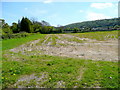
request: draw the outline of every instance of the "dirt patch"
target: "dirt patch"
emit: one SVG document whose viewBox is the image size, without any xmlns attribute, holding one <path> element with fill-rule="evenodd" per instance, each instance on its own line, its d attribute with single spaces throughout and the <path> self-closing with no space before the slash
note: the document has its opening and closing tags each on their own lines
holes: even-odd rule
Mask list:
<svg viewBox="0 0 120 90">
<path fill-rule="evenodd" d="M 118 41 L 116 40 L 100 41 L 90 39 L 86 38 L 81 38 L 74 36 L 66 34 L 61 34 L 59 35 L 54 35 L 56 36 L 59 38 L 57 39 L 56 40 L 56 45 L 52 45 L 50 44 L 54 41 L 51 39 L 48 40 L 48 38 L 54 36 L 52 35 L 50 35 L 46 37 L 46 38 L 41 45 L 37 44 L 39 41 L 40 40 L 36 40 L 20 46 L 16 48 L 9 50 L 16 53 L 21 52 L 22 54 L 29 55 L 39 55 L 43 54 L 57 56 L 62 56 L 76 58 L 88 59 L 95 60 L 112 61 L 118 61 Z M 83 40 L 82 44 L 81 42 L 80 44 L 79 40 Z M 73 38 L 78 38 L 75 40 L 71 38 Z M 47 44 L 44 43 L 47 42 Z"/>
<path fill-rule="evenodd" d="M 38 75 L 33 74 L 29 75 L 25 75 L 23 76 L 19 79 L 18 80 L 14 85 L 14 87 L 21 88 L 43 88 L 45 87 L 41 87 L 44 82 L 48 80 L 48 78 L 47 80 L 48 76 L 47 73 L 44 73 L 41 75 L 42 74 Z"/>
</svg>

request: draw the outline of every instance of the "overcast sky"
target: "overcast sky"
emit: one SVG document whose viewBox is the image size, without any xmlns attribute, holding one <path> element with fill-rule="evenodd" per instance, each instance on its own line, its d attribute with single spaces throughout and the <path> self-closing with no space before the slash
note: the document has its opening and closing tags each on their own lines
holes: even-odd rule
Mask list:
<svg viewBox="0 0 120 90">
<path fill-rule="evenodd" d="M 50 23 L 51 25 L 56 26 L 59 24 L 62 25 L 67 25 L 67 24 L 79 22 L 92 20 L 105 19 L 118 17 L 118 2 L 55 2 L 52 0 L 45 0 L 41 2 L 2 2 L 2 16 L 0 18 L 6 19 L 4 20 L 10 25 L 14 22 L 16 22 L 24 16 L 25 16 L 31 19 L 32 18 L 34 18 L 39 21 L 44 20 Z"/>
</svg>

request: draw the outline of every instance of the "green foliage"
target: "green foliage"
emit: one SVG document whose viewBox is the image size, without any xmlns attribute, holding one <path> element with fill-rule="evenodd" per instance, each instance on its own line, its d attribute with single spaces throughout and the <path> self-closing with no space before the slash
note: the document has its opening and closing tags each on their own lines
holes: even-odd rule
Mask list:
<svg viewBox="0 0 120 90">
<path fill-rule="evenodd" d="M 62 26 L 58 27 L 57 26 L 55 33 L 64 33 L 64 30 Z"/>
<path fill-rule="evenodd" d="M 42 19 L 41 24 L 44 26 L 49 26 L 51 25 L 47 22 L 43 20 Z"/>
<path fill-rule="evenodd" d="M 77 33 L 79 30 L 79 28 L 74 28 L 73 31 L 74 29 L 73 33 Z"/>
<path fill-rule="evenodd" d="M 47 34 L 52 33 L 53 29 L 53 27 L 51 26 L 43 26 L 41 30 L 40 29 L 40 33 L 45 34 Z"/>
<path fill-rule="evenodd" d="M 65 30 L 68 28 L 73 29 L 74 28 L 78 28 L 82 30 L 82 32 L 84 32 L 88 31 L 86 32 L 91 31 L 100 31 L 113 30 L 118 30 L 120 26 L 120 23 L 118 23 L 120 20 L 120 18 L 114 18 L 112 19 L 108 19 L 98 20 L 92 21 L 88 21 L 77 23 L 75 23 L 64 26 Z"/>
<path fill-rule="evenodd" d="M 42 29 L 42 28 L 41 24 L 40 24 L 36 22 L 37 23 L 33 23 L 33 31 L 36 33 L 41 31 Z"/>
<path fill-rule="evenodd" d="M 12 23 L 11 30 L 12 28 L 13 33 L 19 33 L 19 31 L 18 24 L 16 23 Z"/>
<path fill-rule="evenodd" d="M 24 32 L 20 33 L 12 34 L 2 34 L 1 38 L 3 39 L 7 39 L 18 38 L 25 37 L 29 35 L 31 35 L 31 34 Z"/>
<path fill-rule="evenodd" d="M 20 31 L 24 31 L 30 33 L 32 33 L 33 32 L 32 23 L 28 18 L 24 18 L 24 16 L 21 21 L 20 27 Z"/>
<path fill-rule="evenodd" d="M 120 29 L 120 26 L 119 25 L 115 25 L 114 28 L 115 29 Z"/>
<path fill-rule="evenodd" d="M 65 26 L 71 28 L 74 27 L 80 28 L 85 27 L 89 27 L 93 28 L 100 27 L 111 26 L 120 25 L 118 22 L 120 18 L 115 18 L 113 19 L 105 19 L 101 20 L 89 21 L 78 23 L 76 23 L 67 25 Z"/>
<path fill-rule="evenodd" d="M 3 25 L 2 31 L 7 34 L 12 34 L 13 33 L 11 29 L 10 28 L 10 27 L 7 23 Z"/>
<path fill-rule="evenodd" d="M 28 18 L 25 18 L 23 17 L 20 24 L 20 31 L 24 31 L 30 33 L 35 32 L 35 33 L 39 32 L 44 34 L 48 34 L 52 32 L 53 28 L 54 27 L 50 26 L 50 24 L 48 22 L 44 21 L 40 22 L 36 21 L 31 22 Z"/>
</svg>

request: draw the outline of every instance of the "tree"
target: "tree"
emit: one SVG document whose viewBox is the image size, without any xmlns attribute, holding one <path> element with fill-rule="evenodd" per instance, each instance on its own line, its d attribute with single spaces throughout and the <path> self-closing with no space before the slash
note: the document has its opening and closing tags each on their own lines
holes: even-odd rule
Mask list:
<svg viewBox="0 0 120 90">
<path fill-rule="evenodd" d="M 120 28 L 120 26 L 119 25 L 115 25 L 114 28 L 115 30 L 119 30 Z"/>
<path fill-rule="evenodd" d="M 79 30 L 79 28 L 75 28 L 73 29 L 74 31 L 72 32 L 77 33 Z"/>
<path fill-rule="evenodd" d="M 41 20 L 41 24 L 44 26 L 51 26 L 49 23 L 43 20 L 42 22 Z"/>
<path fill-rule="evenodd" d="M 63 33 L 63 28 L 59 28 L 58 31 L 59 33 Z"/>
<path fill-rule="evenodd" d="M 33 32 L 32 22 L 27 18 L 25 18 L 23 17 L 20 24 L 20 31 L 24 31 L 29 33 Z"/>
<path fill-rule="evenodd" d="M 42 30 L 42 26 L 38 23 L 34 23 L 33 26 L 33 31 L 36 33 L 41 31 Z"/>
<path fill-rule="evenodd" d="M 40 33 L 47 34 L 49 34 L 53 32 L 54 27 L 50 26 L 43 26 L 41 30 L 40 29 Z"/>
<path fill-rule="evenodd" d="M 13 33 L 19 33 L 18 24 L 16 23 L 12 23 L 11 30 L 12 28 Z"/>
<path fill-rule="evenodd" d="M 6 23 L 4 24 L 2 29 L 4 33 L 9 34 L 13 33 L 11 29 L 10 30 L 10 26 Z"/>
<path fill-rule="evenodd" d="M 22 21 L 18 20 L 18 30 L 20 31 L 21 22 Z"/>
<path fill-rule="evenodd" d="M 32 19 L 33 26 L 33 30 L 36 34 L 36 32 L 40 32 L 42 28 L 42 24 L 40 22 L 33 20 Z"/>
<path fill-rule="evenodd" d="M 37 19 L 38 18 L 32 17 L 30 20 L 34 25 L 37 21 L 38 23 Z"/>
<path fill-rule="evenodd" d="M 60 25 L 59 24 L 57 28 L 58 32 L 59 33 L 63 33 L 63 29 L 64 27 Z"/>
</svg>

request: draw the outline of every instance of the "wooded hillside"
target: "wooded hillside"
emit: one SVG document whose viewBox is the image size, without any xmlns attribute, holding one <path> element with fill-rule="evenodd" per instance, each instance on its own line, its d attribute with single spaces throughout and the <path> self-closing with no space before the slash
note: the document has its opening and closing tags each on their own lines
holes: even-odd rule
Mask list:
<svg viewBox="0 0 120 90">
<path fill-rule="evenodd" d="M 81 31 L 97 31 L 110 30 L 115 30 L 120 28 L 120 18 L 115 18 L 111 19 L 105 19 L 101 20 L 89 21 L 82 22 L 70 24 L 63 27 L 68 30 L 68 29 L 72 30 L 70 29 L 76 28 Z"/>
</svg>

